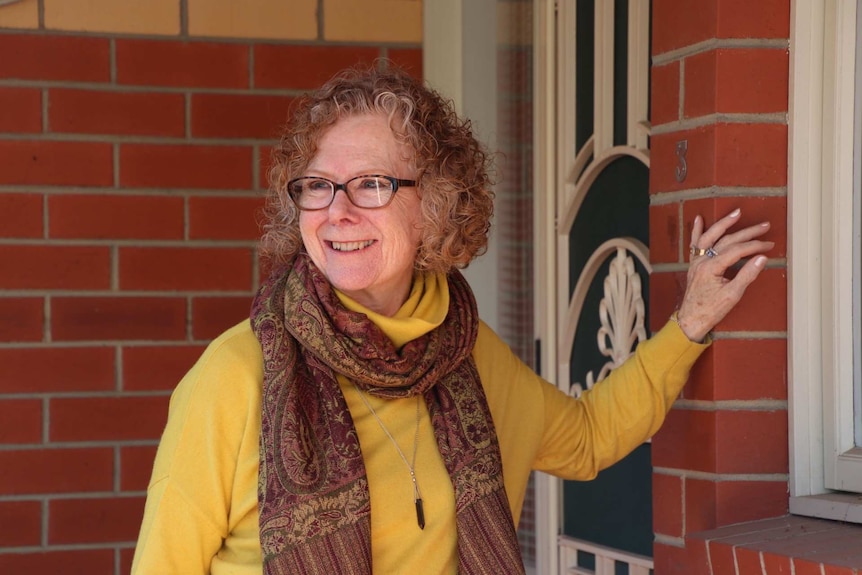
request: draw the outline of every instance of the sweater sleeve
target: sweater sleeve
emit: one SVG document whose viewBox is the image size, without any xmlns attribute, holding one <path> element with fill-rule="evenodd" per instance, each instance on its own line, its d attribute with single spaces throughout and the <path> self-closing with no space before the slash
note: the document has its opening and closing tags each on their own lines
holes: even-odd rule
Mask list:
<svg viewBox="0 0 862 575">
<path fill-rule="evenodd" d="M 674 401 L 687 381 L 691 367 L 708 345 L 690 342 L 675 322 L 670 321 L 665 327 L 648 340 L 640 343 L 631 357 L 578 399 L 574 399 L 553 386 L 543 386 L 545 413 L 541 446 L 535 462 L 535 468 L 567 479 L 587 480 L 594 478 L 598 472 L 617 462 L 658 431 Z"/>
<path fill-rule="evenodd" d="M 225 541 L 249 512 L 256 512 L 256 501 L 248 501 L 247 487 L 234 485 L 250 466 L 256 474 L 259 419 L 261 370 L 260 349 L 246 322 L 227 332 L 211 344 L 172 394 L 167 424 L 158 449 L 132 568 L 132 575 L 204 574 L 214 572 L 213 563 L 217 563 Z"/>
</svg>

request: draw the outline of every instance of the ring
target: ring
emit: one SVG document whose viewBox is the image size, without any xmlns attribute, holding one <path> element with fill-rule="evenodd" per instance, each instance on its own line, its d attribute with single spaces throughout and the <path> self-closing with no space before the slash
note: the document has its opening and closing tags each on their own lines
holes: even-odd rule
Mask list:
<svg viewBox="0 0 862 575">
<path fill-rule="evenodd" d="M 711 259 L 719 254 L 712 247 L 706 248 L 699 248 L 693 244 L 690 247 L 690 256 L 701 256 L 705 255 Z"/>
</svg>

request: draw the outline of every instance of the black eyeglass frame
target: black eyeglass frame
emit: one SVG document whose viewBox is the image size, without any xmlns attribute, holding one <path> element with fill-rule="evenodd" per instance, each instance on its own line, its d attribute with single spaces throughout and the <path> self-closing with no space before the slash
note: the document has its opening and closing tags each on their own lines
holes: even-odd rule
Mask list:
<svg viewBox="0 0 862 575">
<path fill-rule="evenodd" d="M 344 191 L 351 204 L 361 209 L 379 209 L 388 206 L 394 198 L 398 190 L 402 187 L 415 187 L 418 183 L 414 180 L 401 179 L 390 176 L 379 174 L 363 174 L 352 178 L 343 183 L 338 183 L 323 177 L 309 176 L 305 176 L 288 181 L 287 186 L 287 192 L 297 209 L 304 211 L 317 211 L 329 208 L 334 200 L 336 193 L 340 190 Z M 381 178 L 385 179 L 391 183 L 392 187 L 391 195 L 386 203 L 378 206 L 361 206 L 357 204 L 352 197 L 347 185 L 351 182 L 363 178 Z M 305 208 L 300 205 L 292 191 L 293 185 L 298 181 L 306 179 L 324 181 L 330 184 L 331 190 L 330 200 L 325 205 L 318 208 Z"/>
</svg>

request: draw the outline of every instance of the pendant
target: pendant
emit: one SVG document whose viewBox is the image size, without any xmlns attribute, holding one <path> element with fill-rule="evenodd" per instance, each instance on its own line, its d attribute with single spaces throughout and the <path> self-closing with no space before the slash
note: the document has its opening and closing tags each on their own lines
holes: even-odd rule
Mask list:
<svg viewBox="0 0 862 575">
<path fill-rule="evenodd" d="M 420 529 L 424 530 L 425 524 L 425 518 L 424 513 L 423 502 L 421 498 L 417 498 L 415 501 L 416 510 L 417 518 L 417 522 Z"/>
</svg>

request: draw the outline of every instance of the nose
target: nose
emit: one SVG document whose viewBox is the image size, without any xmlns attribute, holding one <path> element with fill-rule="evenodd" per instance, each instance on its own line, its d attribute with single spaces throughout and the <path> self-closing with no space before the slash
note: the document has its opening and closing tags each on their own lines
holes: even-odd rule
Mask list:
<svg viewBox="0 0 862 575">
<path fill-rule="evenodd" d="M 356 211 L 354 206 L 348 197 L 345 189 L 342 187 L 335 189 L 335 193 L 333 200 L 328 209 L 329 217 L 331 221 L 335 222 L 347 219 L 355 219 L 355 215 Z"/>
</svg>

